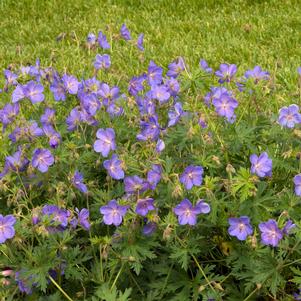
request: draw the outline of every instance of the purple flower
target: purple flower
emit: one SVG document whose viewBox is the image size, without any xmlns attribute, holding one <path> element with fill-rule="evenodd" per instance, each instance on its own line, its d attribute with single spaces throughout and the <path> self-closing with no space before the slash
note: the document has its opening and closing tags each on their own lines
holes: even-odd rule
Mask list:
<svg viewBox="0 0 301 301">
<path fill-rule="evenodd" d="M 236 238 L 242 241 L 245 240 L 246 240 L 247 236 L 252 234 L 253 233 L 253 229 L 250 223 L 250 221 L 249 217 L 245 216 L 242 216 L 238 218 L 229 218 L 228 221 L 230 225 L 230 226 L 228 229 L 228 233 L 232 236 L 238 237 Z"/>
<path fill-rule="evenodd" d="M 207 124 L 204 118 L 201 116 L 200 118 L 199 116 L 198 123 L 201 127 L 202 128 L 207 128 Z"/>
<path fill-rule="evenodd" d="M 269 158 L 267 153 L 266 152 L 262 152 L 259 157 L 256 154 L 252 154 L 250 157 L 250 161 L 252 165 L 251 168 L 251 173 L 258 175 L 260 177 L 272 176 L 272 160 Z"/>
<path fill-rule="evenodd" d="M 55 148 L 60 144 L 61 140 L 61 135 L 57 132 L 55 130 L 52 125 L 48 124 L 43 126 L 43 130 L 45 134 L 49 139 L 49 145 L 53 148 Z"/>
<path fill-rule="evenodd" d="M 97 40 L 98 42 L 100 47 L 104 49 L 110 49 L 110 46 L 107 40 L 107 39 L 106 35 L 101 32 L 103 31 L 99 31 Z"/>
<path fill-rule="evenodd" d="M 269 72 L 263 71 L 260 66 L 255 66 L 253 70 L 249 70 L 245 72 L 245 76 L 247 79 L 252 78 L 254 81 L 254 83 L 258 83 L 261 80 L 268 80 L 269 78 Z"/>
<path fill-rule="evenodd" d="M 103 164 L 103 165 L 109 174 L 113 179 L 119 180 L 124 178 L 124 172 L 122 168 L 122 161 L 117 158 L 119 157 L 115 154 L 113 154 L 111 159 L 109 160 L 105 160 Z"/>
<path fill-rule="evenodd" d="M 24 76 L 28 75 L 30 70 L 30 66 L 21 66 L 20 69 L 20 75 L 23 76 Z"/>
<path fill-rule="evenodd" d="M 103 69 L 108 69 L 110 67 L 111 63 L 110 56 L 107 54 L 101 55 L 97 54 L 95 58 L 94 65 L 94 66 L 96 70 Z"/>
<path fill-rule="evenodd" d="M 195 225 L 197 221 L 197 215 L 201 213 L 201 211 L 199 207 L 197 206 L 194 207 L 188 199 L 183 199 L 185 200 L 182 200 L 180 204 L 179 204 L 173 209 L 174 213 L 178 216 L 178 221 L 180 225 L 184 225 L 187 224 L 191 225 Z"/>
<path fill-rule="evenodd" d="M 212 103 L 215 107 L 217 114 L 225 117 L 230 121 L 231 119 L 234 115 L 234 109 L 238 106 L 238 102 L 233 98 L 228 95 L 229 94 L 224 93 L 218 98 L 214 98 L 212 101 Z"/>
<path fill-rule="evenodd" d="M 297 196 L 301 196 L 301 174 L 299 174 L 295 176 L 293 180 L 293 181 L 295 185 L 295 193 Z"/>
<path fill-rule="evenodd" d="M 279 229 L 276 221 L 272 219 L 270 219 L 266 222 L 263 222 L 259 224 L 259 228 L 261 232 L 261 243 L 265 245 L 270 245 L 274 247 L 276 247 L 279 243 L 283 236 L 283 234 L 281 230 Z"/>
<path fill-rule="evenodd" d="M 148 171 L 147 176 L 147 180 L 150 185 L 150 187 L 153 191 L 155 189 L 157 185 L 160 181 L 162 176 L 162 166 L 158 164 L 153 164 L 152 167 L 152 169 Z"/>
<path fill-rule="evenodd" d="M 25 271 L 24 270 L 20 270 L 15 273 L 15 281 L 17 282 L 18 286 L 19 289 L 21 293 L 25 293 L 25 294 L 29 295 L 32 293 L 32 289 L 34 285 L 33 283 L 32 285 L 32 275 L 26 278 L 22 277 L 21 279 L 20 274 L 21 274 Z"/>
<path fill-rule="evenodd" d="M 101 153 L 103 157 L 107 157 L 108 156 L 110 151 L 116 151 L 115 134 L 114 129 L 110 128 L 106 128 L 108 129 L 98 129 L 96 135 L 98 139 L 95 141 L 94 146 L 94 150 L 99 153 Z"/>
<path fill-rule="evenodd" d="M 296 227 L 296 224 L 293 223 L 292 220 L 288 220 L 285 225 L 283 229 L 282 230 L 283 235 L 289 235 L 291 230 Z"/>
<path fill-rule="evenodd" d="M 279 111 L 279 116 L 278 120 L 279 124 L 285 127 L 292 128 L 297 124 L 301 122 L 301 115 L 299 112 L 299 106 L 295 104 L 293 104 L 288 107 L 282 107 Z"/>
<path fill-rule="evenodd" d="M 173 126 L 177 124 L 181 117 L 184 113 L 182 106 L 183 105 L 179 102 L 178 102 L 174 105 L 173 109 L 168 112 L 168 119 L 169 117 L 168 127 L 169 127 Z"/>
<path fill-rule="evenodd" d="M 181 57 L 180 56 L 177 60 L 168 65 L 168 70 L 166 74 L 166 76 L 175 78 L 185 69 L 184 62 L 183 58 Z"/>
<path fill-rule="evenodd" d="M 79 213 L 77 209 L 78 215 L 78 219 L 80 224 L 85 230 L 89 231 L 91 224 L 90 226 L 89 217 L 89 210 L 85 208 L 83 208 Z"/>
<path fill-rule="evenodd" d="M 152 61 L 150 61 L 150 65 L 149 63 L 147 78 L 150 86 L 160 85 L 162 81 L 163 68 L 162 68 L 158 66 Z"/>
<path fill-rule="evenodd" d="M 55 110 L 50 108 L 46 107 L 44 113 L 43 115 L 42 113 L 40 120 L 43 125 L 48 125 L 53 123 L 54 122 L 55 114 Z"/>
<path fill-rule="evenodd" d="M 110 103 L 112 104 L 109 104 L 106 111 L 108 112 L 111 117 L 120 116 L 124 113 L 124 109 L 123 108 L 119 106 L 114 103 Z"/>
<path fill-rule="evenodd" d="M 72 109 L 69 115 L 66 120 L 67 127 L 68 131 L 73 131 L 79 124 L 82 120 L 82 117 L 80 112 L 77 108 L 73 108 L 75 109 Z"/>
<path fill-rule="evenodd" d="M 96 41 L 96 37 L 94 33 L 89 33 L 86 40 L 88 45 L 91 46 L 95 45 Z"/>
<path fill-rule="evenodd" d="M 83 81 L 79 84 L 78 91 L 78 95 L 80 99 L 81 99 L 83 95 L 88 94 L 93 94 L 97 96 L 99 95 L 100 85 L 101 85 L 99 81 L 95 77 L 85 80 L 81 80 Z"/>
<path fill-rule="evenodd" d="M 145 225 L 144 226 L 142 230 L 142 233 L 147 236 L 148 236 L 152 235 L 155 231 L 157 227 L 157 224 L 154 222 L 149 222 Z"/>
<path fill-rule="evenodd" d="M 130 206 L 124 206 L 118 205 L 118 204 L 115 199 L 112 199 L 107 205 L 100 207 L 100 213 L 103 214 L 103 220 L 106 225 L 110 225 L 112 224 L 116 226 L 119 226 L 122 222 L 122 220 L 127 211 L 129 207 Z"/>
<path fill-rule="evenodd" d="M 23 86 L 19 84 L 18 84 L 12 94 L 12 102 L 14 103 L 18 102 L 23 99 L 25 98 L 24 87 L 25 86 Z"/>
<path fill-rule="evenodd" d="M 4 76 L 6 81 L 5 84 L 6 88 L 13 85 L 17 85 L 18 84 L 17 79 L 18 79 L 18 75 L 14 73 L 7 69 L 5 70 L 4 71 Z"/>
<path fill-rule="evenodd" d="M 84 96 L 83 96 L 81 100 L 81 103 L 85 110 L 92 116 L 96 115 L 97 111 L 100 109 L 101 105 L 101 104 L 96 95 L 92 94 L 88 94 Z"/>
<path fill-rule="evenodd" d="M 221 64 L 220 67 L 220 69 L 215 72 L 215 75 L 220 78 L 219 81 L 219 83 L 230 82 L 233 78 L 235 75 L 237 71 L 237 66 L 234 64 L 228 65 L 230 64 Z"/>
<path fill-rule="evenodd" d="M 140 215 L 142 216 L 146 216 L 148 212 L 156 209 L 154 205 L 154 200 L 151 198 L 146 198 L 144 199 L 139 199 L 137 202 L 136 208 L 135 212 Z"/>
<path fill-rule="evenodd" d="M 301 288 L 299 288 L 299 292 L 298 293 L 294 292 L 293 294 L 294 300 L 299 301 L 301 301 Z M 301 74 L 301 69 L 300 72 Z"/>
<path fill-rule="evenodd" d="M 144 88 L 143 84 L 146 78 L 145 79 L 145 75 L 141 75 L 143 76 L 134 77 L 130 80 L 128 90 L 130 94 L 134 96 L 138 94 L 138 93 L 144 89 Z"/>
<path fill-rule="evenodd" d="M 59 78 L 55 78 L 57 79 L 54 79 L 50 86 L 50 89 L 53 94 L 55 101 L 61 101 L 59 100 L 65 101 L 66 97 L 66 92 L 63 84 Z"/>
<path fill-rule="evenodd" d="M 11 170 L 19 172 L 20 170 L 20 172 L 24 171 L 27 166 L 29 162 L 29 160 L 25 157 L 23 155 L 21 149 L 20 149 L 11 156 L 7 156 L 6 158 L 4 170 L 5 168 L 8 173 L 8 170 Z"/>
<path fill-rule="evenodd" d="M 62 230 L 66 228 L 68 224 L 68 219 L 70 216 L 70 211 L 62 208 L 60 208 L 55 205 L 44 205 L 42 209 L 42 215 L 46 216 L 51 217 L 51 221 L 50 222 L 51 224 L 55 224 L 55 227 L 52 226 L 47 228 L 51 232 L 59 230 Z"/>
<path fill-rule="evenodd" d="M 83 177 L 82 173 L 81 173 L 77 170 L 76 170 L 71 180 L 72 183 L 74 187 L 81 191 L 81 192 L 86 193 L 88 192 L 87 186 L 83 183 Z"/>
<path fill-rule="evenodd" d="M 19 114 L 20 106 L 18 103 L 12 103 L 14 104 L 7 103 L 0 112 L 0 123 L 1 121 L 3 125 L 3 129 L 5 129 L 8 124 L 12 123 L 17 115 Z"/>
<path fill-rule="evenodd" d="M 165 144 L 163 140 L 159 139 L 158 140 L 156 146 L 156 151 L 157 153 L 161 153 L 165 148 Z"/>
<path fill-rule="evenodd" d="M 204 200 L 203 199 L 199 199 L 196 204 L 196 208 L 197 206 L 200 210 L 200 213 L 206 214 L 210 212 L 211 210 L 210 205 L 208 203 L 204 202 Z"/>
<path fill-rule="evenodd" d="M 298 66 L 297 71 L 300 77 L 301 75 L 301 67 L 299 67 Z"/>
<path fill-rule="evenodd" d="M 202 183 L 203 177 L 203 167 L 201 166 L 195 166 L 191 165 L 187 167 L 186 167 L 184 171 L 180 176 L 180 181 L 185 187 L 188 190 L 192 189 L 193 186 L 200 186 Z"/>
<path fill-rule="evenodd" d="M 119 93 L 120 91 L 118 87 L 116 86 L 115 86 L 111 88 L 110 87 L 108 84 L 104 83 L 102 84 L 101 85 L 99 91 L 99 95 L 102 97 L 104 106 L 107 106 L 119 97 Z"/>
<path fill-rule="evenodd" d="M 136 193 L 140 193 L 145 191 L 150 188 L 149 183 L 143 179 L 138 176 L 134 175 L 135 176 L 128 176 L 124 178 L 124 181 L 125 191 L 130 194 Z"/>
<path fill-rule="evenodd" d="M 64 74 L 62 78 L 62 82 L 64 86 L 64 88 L 68 93 L 72 95 L 76 95 L 78 91 L 79 85 L 79 83 L 76 77 L 71 75 Z"/>
<path fill-rule="evenodd" d="M 141 133 L 137 135 L 137 139 L 140 140 L 145 141 L 149 140 L 153 141 L 157 140 L 160 134 L 160 126 L 158 122 L 158 117 L 155 115 L 148 118 L 148 121 L 141 121 L 140 123 L 141 129 Z"/>
<path fill-rule="evenodd" d="M 209 67 L 207 61 L 203 59 L 201 59 L 199 63 L 201 69 L 207 73 L 212 73 L 213 69 L 212 71 L 212 68 Z"/>
<path fill-rule="evenodd" d="M 136 103 L 138 107 L 139 111 L 141 115 L 147 115 L 151 116 L 156 114 L 156 104 L 155 100 L 151 98 L 149 94 L 151 94 L 152 93 L 147 93 L 144 97 L 136 96 Z"/>
<path fill-rule="evenodd" d="M 80 115 L 81 121 L 82 121 L 89 125 L 93 126 L 97 126 L 99 123 L 98 121 L 83 108 L 81 112 L 80 111 Z"/>
<path fill-rule="evenodd" d="M 32 166 L 36 168 L 41 172 L 44 173 L 48 171 L 49 166 L 51 166 L 54 162 L 54 158 L 50 151 L 46 149 L 39 149 L 39 148 L 34 151 L 32 161 Z"/>
<path fill-rule="evenodd" d="M 25 97 L 30 99 L 30 101 L 34 104 L 43 101 L 45 97 L 43 93 L 44 89 L 43 85 L 33 82 L 35 81 L 31 81 L 26 84 L 23 89 Z"/>
<path fill-rule="evenodd" d="M 170 97 L 171 96 L 166 85 L 155 85 L 157 86 L 152 86 L 151 90 L 152 92 L 152 96 L 153 98 L 158 100 L 161 104 L 166 103 Z"/>
<path fill-rule="evenodd" d="M 204 101 L 207 106 L 211 106 L 210 105 L 213 99 L 220 99 L 222 94 L 225 94 L 229 96 L 230 97 L 232 96 L 232 92 L 227 90 L 225 87 L 212 87 L 210 88 L 211 92 L 207 93 L 204 98 Z"/>
<path fill-rule="evenodd" d="M 14 225 L 16 222 L 16 220 L 14 216 L 12 215 L 8 215 L 4 216 L 0 214 L 0 244 L 4 243 L 5 241 L 14 237 L 15 233 Z"/>
<path fill-rule="evenodd" d="M 35 121 L 33 121 L 29 127 L 28 130 L 28 134 L 30 138 L 43 136 L 44 135 L 44 131 L 39 127 L 37 122 Z"/>
<path fill-rule="evenodd" d="M 137 41 L 137 45 L 136 43 L 138 49 L 142 51 L 144 51 L 143 43 L 144 35 L 142 32 L 138 37 Z"/>
<path fill-rule="evenodd" d="M 168 93 L 169 92 L 171 96 L 177 96 L 180 90 L 180 86 L 178 81 L 174 78 L 171 78 L 167 80 L 166 79 L 165 84 L 168 89 Z"/>
<path fill-rule="evenodd" d="M 120 31 L 121 36 L 126 40 L 131 40 L 131 36 L 129 31 L 125 24 L 122 24 Z"/>
</svg>

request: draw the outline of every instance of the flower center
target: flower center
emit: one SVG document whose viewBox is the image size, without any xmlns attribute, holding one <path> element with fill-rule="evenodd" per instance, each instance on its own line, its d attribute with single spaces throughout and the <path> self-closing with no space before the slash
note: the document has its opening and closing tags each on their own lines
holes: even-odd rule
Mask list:
<svg viewBox="0 0 301 301">
<path fill-rule="evenodd" d="M 186 215 L 184 216 L 188 216 L 187 217 L 191 215 L 191 213 L 190 209 L 186 209 L 184 214 Z"/>
<path fill-rule="evenodd" d="M 246 224 L 240 223 L 238 227 L 240 232 L 244 231 L 245 229 L 245 225 Z"/>
<path fill-rule="evenodd" d="M 113 209 L 112 211 L 112 215 L 115 216 L 119 214 L 117 209 Z"/>
<path fill-rule="evenodd" d="M 255 165 L 255 169 L 257 169 L 257 170 L 261 168 L 261 164 L 260 163 L 256 163 Z"/>
</svg>

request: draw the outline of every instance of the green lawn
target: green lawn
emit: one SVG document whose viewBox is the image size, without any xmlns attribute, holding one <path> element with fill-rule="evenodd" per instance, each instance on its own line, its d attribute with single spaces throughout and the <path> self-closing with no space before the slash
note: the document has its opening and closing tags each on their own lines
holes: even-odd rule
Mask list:
<svg viewBox="0 0 301 301">
<path fill-rule="evenodd" d="M 179 55 L 184 56 L 190 65 L 197 66 L 199 58 L 206 58 L 213 67 L 217 67 L 220 62 L 236 63 L 244 69 L 258 64 L 272 72 L 276 70 L 288 83 L 292 76 L 296 77 L 295 70 L 301 62 L 301 18 L 301 6 L 299 1 L 211 1 L 183 0 L 173 1 L 133 0 L 116 1 L 76 0 L 72 1 L 50 0 L 26 0 L 18 1 L 0 0 L 0 63 L 1 69 L 12 63 L 32 63 L 39 57 L 44 65 L 54 64 L 60 70 L 66 69 L 79 74 L 92 62 L 95 52 L 88 55 L 81 45 L 90 31 L 97 33 L 101 29 L 107 32 L 111 39 L 118 32 L 121 24 L 125 22 L 135 38 L 141 32 L 145 32 L 145 61 L 142 65 L 144 69 L 149 60 L 153 58 L 157 63 L 166 64 Z M 133 60 L 129 66 L 129 56 L 138 54 L 134 47 L 131 51 L 118 51 L 121 42 L 113 44 L 112 54 L 115 68 L 120 70 L 120 75 L 128 73 L 129 69 L 137 70 L 138 60 Z M 55 39 L 62 33 L 66 34 L 65 38 L 59 42 Z"/>
</svg>

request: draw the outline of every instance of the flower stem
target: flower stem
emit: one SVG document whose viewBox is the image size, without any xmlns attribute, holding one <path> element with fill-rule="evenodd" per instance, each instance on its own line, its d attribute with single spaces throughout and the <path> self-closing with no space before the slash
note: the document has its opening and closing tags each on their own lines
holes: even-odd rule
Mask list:
<svg viewBox="0 0 301 301">
<path fill-rule="evenodd" d="M 212 290 L 213 291 L 215 291 L 212 285 L 211 284 L 211 283 L 204 272 L 201 266 L 194 255 L 192 253 L 191 255 L 199 269 L 206 281 L 209 286 Z"/>
<path fill-rule="evenodd" d="M 49 278 L 51 281 L 60 291 L 66 298 L 67 300 L 72 301 L 74 300 L 70 297 L 68 295 L 55 280 L 49 275 Z"/>
</svg>

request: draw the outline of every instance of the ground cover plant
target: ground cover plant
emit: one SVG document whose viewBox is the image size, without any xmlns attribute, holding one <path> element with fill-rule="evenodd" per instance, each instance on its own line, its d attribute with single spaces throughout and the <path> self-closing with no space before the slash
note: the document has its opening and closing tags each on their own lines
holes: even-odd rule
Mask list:
<svg viewBox="0 0 301 301">
<path fill-rule="evenodd" d="M 259 67 L 261 59 L 245 62 L 241 53 L 218 60 L 212 54 L 196 57 L 192 50 L 182 53 L 167 49 L 160 57 L 160 45 L 152 44 L 144 30 L 139 31 L 133 23 L 117 22 L 101 29 L 86 28 L 80 37 L 74 32 L 53 35 L 59 51 L 40 60 L 32 55 L 50 51 L 42 44 L 38 50 L 17 48 L 17 55 L 8 47 L 4 47 L 5 62 L 0 95 L 1 146 L 0 159 L 0 240 L 1 296 L 3 300 L 286 300 L 301 300 L 300 289 L 300 233 L 301 159 L 299 146 L 301 116 L 299 112 L 301 69 L 288 58 L 288 69 L 281 69 L 282 57 L 274 64 L 266 63 Z M 128 7 L 135 4 L 142 9 L 150 8 L 147 3 L 127 2 Z M 2 11 L 13 14 L 10 3 L 3 3 Z M 285 5 L 283 10 L 291 11 L 291 21 L 297 12 Z M 281 28 L 279 35 L 289 33 L 291 26 Z M 52 7 L 50 3 L 36 6 L 42 10 Z M 75 2 L 84 12 L 90 6 Z M 254 5 L 256 11 L 268 7 Z M 180 12 L 185 2 L 178 2 Z M 24 2 L 29 8 L 36 3 Z M 291 37 L 292 44 L 297 43 L 296 37 Z M 164 7 L 163 2 L 152 8 Z M 199 5 L 191 1 L 192 9 Z M 70 57 L 79 59 L 75 64 Z M 113 3 L 113 9 L 121 9 Z M 245 6 L 245 12 L 252 8 Z"/>
</svg>

